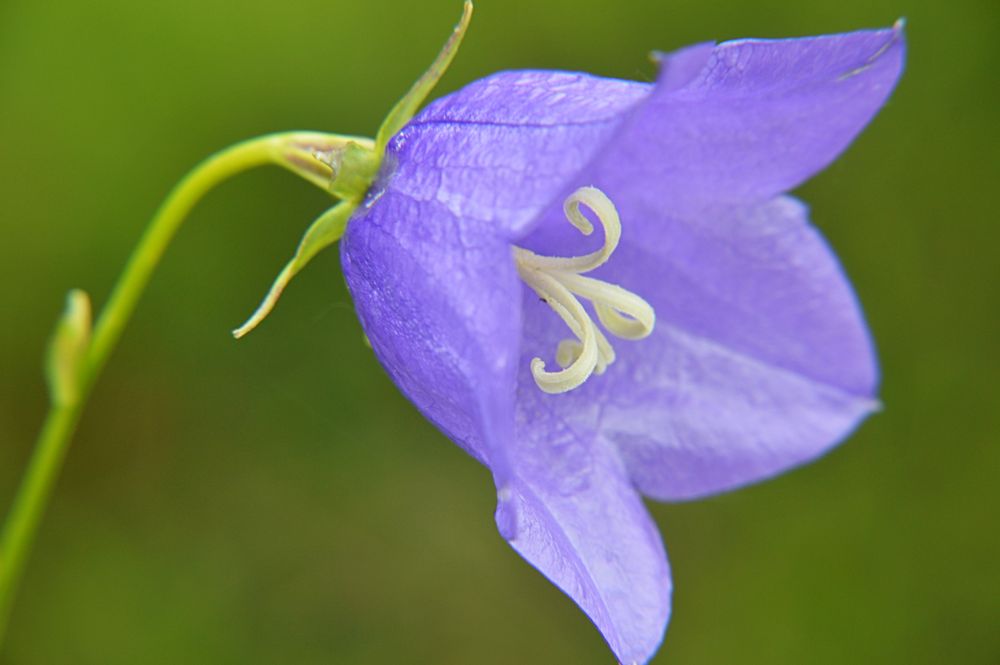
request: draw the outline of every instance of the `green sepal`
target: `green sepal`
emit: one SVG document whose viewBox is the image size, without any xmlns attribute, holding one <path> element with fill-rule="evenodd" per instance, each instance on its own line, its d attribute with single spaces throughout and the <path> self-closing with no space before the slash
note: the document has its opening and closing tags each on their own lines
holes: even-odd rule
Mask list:
<svg viewBox="0 0 1000 665">
<path fill-rule="evenodd" d="M 66 405 L 74 403 L 79 398 L 81 371 L 90 344 L 91 332 L 91 308 L 89 298 L 83 290 L 74 289 L 68 294 L 65 308 L 56 326 L 50 341 L 46 361 L 45 372 L 52 402 L 58 405 Z"/>
<path fill-rule="evenodd" d="M 288 283 L 318 253 L 341 238 L 346 228 L 349 219 L 357 206 L 357 202 L 345 200 L 325 212 L 310 225 L 299 244 L 294 256 L 285 266 L 273 283 L 268 293 L 256 310 L 245 323 L 233 331 L 233 337 L 240 338 L 255 328 L 271 311 Z"/>
<path fill-rule="evenodd" d="M 430 67 L 413 85 L 388 114 L 380 127 L 376 136 L 375 145 L 376 154 L 381 156 L 389 140 L 410 121 L 447 70 L 455 56 L 470 23 L 473 7 L 471 0 L 466 0 L 461 17 L 452 34 Z"/>
</svg>

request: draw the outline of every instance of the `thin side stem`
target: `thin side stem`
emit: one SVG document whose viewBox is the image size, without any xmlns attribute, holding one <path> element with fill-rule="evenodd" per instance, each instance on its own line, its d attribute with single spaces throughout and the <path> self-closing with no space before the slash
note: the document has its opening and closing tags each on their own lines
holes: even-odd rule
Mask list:
<svg viewBox="0 0 1000 665">
<path fill-rule="evenodd" d="M 224 180 L 249 169 L 271 163 L 284 165 L 282 149 L 290 135 L 278 134 L 257 138 L 235 145 L 208 158 L 187 175 L 170 193 L 155 214 L 115 286 L 97 321 L 81 369 L 76 397 L 69 403 L 53 403 L 44 422 L 25 476 L 15 498 L 0 538 L 0 647 L 20 578 L 42 517 L 72 437 L 92 388 L 121 335 L 141 295 L 172 238 L 189 212 L 204 195 Z"/>
</svg>

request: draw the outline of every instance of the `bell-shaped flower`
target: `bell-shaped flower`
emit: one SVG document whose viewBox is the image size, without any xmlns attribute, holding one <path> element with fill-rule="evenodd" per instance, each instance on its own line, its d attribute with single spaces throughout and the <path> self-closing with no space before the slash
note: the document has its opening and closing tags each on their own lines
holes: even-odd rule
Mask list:
<svg viewBox="0 0 1000 665">
<path fill-rule="evenodd" d="M 567 72 L 514 70 L 487 77 L 431 105 L 390 140 L 377 181 L 348 226 L 340 248 L 344 272 L 370 345 L 396 384 L 429 420 L 493 472 L 498 492 L 497 522 L 502 534 L 520 554 L 568 594 L 593 620 L 622 664 L 647 662 L 662 639 L 670 610 L 670 572 L 660 536 L 640 497 L 686 501 L 767 478 L 825 453 L 876 408 L 877 367 L 870 338 L 855 296 L 830 248 L 809 221 L 807 207 L 785 193 L 822 169 L 846 148 L 884 103 L 902 70 L 904 45 L 900 27 L 816 38 L 703 44 L 658 57 L 661 72 L 654 85 Z M 593 223 L 603 227 L 604 243 L 596 249 L 585 242 Z M 549 371 L 552 357 L 565 369 Z"/>
<path fill-rule="evenodd" d="M 314 181 L 326 172 L 345 201 L 317 221 L 245 332 L 267 313 L 284 284 L 321 247 L 340 237 L 343 271 L 369 343 L 394 382 L 430 421 L 492 472 L 498 492 L 497 525 L 514 549 L 571 597 L 598 627 L 620 662 L 646 663 L 661 642 L 670 612 L 671 577 L 660 535 L 641 499 L 686 500 L 722 492 L 767 478 L 824 454 L 877 408 L 878 374 L 873 346 L 856 298 L 829 246 L 809 221 L 807 207 L 786 193 L 825 167 L 847 147 L 885 102 L 903 69 L 903 27 L 810 38 L 706 43 L 658 56 L 659 76 L 655 85 L 560 71 L 507 71 L 475 82 L 410 118 L 451 57 L 464 24 L 434 67 L 394 111 L 374 142 L 355 141 L 316 156 L 325 166 L 300 167 Z M 598 226 L 600 241 L 587 240 Z"/>
</svg>

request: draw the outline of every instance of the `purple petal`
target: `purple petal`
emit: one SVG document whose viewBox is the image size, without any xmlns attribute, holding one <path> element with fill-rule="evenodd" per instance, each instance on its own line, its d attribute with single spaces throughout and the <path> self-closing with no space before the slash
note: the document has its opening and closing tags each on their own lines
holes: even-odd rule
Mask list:
<svg viewBox="0 0 1000 665">
<path fill-rule="evenodd" d="M 567 72 L 521 71 L 500 73 L 476 82 L 431 105 L 393 139 L 386 156 L 387 169 L 392 173 L 389 188 L 422 200 L 437 200 L 458 217 L 488 221 L 510 237 L 519 237 L 564 186 L 608 142 L 629 109 L 649 94 L 650 85 Z"/>
<path fill-rule="evenodd" d="M 511 260 L 509 245 L 502 238 L 470 221 L 459 222 L 441 203 L 411 198 L 394 191 L 383 191 L 376 202 L 356 214 L 341 242 L 342 267 L 361 322 L 372 347 L 394 382 L 425 416 L 479 460 L 503 475 L 506 441 L 512 437 L 513 399 L 521 323 L 518 308 L 521 288 Z"/>
<path fill-rule="evenodd" d="M 508 487 L 502 487 L 498 523 L 515 522 L 517 536 L 509 541 L 519 553 L 573 599 L 594 622 L 622 664 L 645 663 L 661 643 L 670 611 L 671 579 L 666 557 L 656 526 L 629 480 L 626 469 L 614 448 L 598 438 L 588 421 L 548 408 L 552 400 L 536 399 L 540 394 L 523 365 L 522 391 L 529 391 L 528 399 L 519 399 L 516 445 L 511 450 L 515 476 Z"/>
<path fill-rule="evenodd" d="M 599 276 L 643 295 L 658 311 L 654 335 L 638 342 L 614 341 L 618 359 L 604 375 L 592 377 L 582 388 L 562 396 L 537 396 L 562 414 L 589 414 L 591 425 L 622 450 L 634 481 L 643 492 L 658 499 L 686 499 L 734 488 L 772 475 L 818 456 L 841 440 L 874 408 L 877 371 L 871 343 L 857 302 L 829 247 L 807 221 L 805 207 L 786 196 L 764 205 L 693 220 L 677 219 L 654 212 L 628 197 L 627 183 L 600 183 L 618 205 L 623 222 L 622 244 Z M 527 300 L 521 366 L 536 354 L 546 357 L 567 331 L 547 306 Z M 547 222 L 533 238 L 553 244 L 554 222 Z M 523 381 L 521 395 L 531 398 Z"/>
<path fill-rule="evenodd" d="M 901 72 L 905 44 L 900 28 L 810 38 L 779 40 L 743 40 L 724 43 L 711 50 L 703 46 L 689 48 L 666 60 L 656 89 L 623 124 L 602 161 L 605 170 L 616 170 L 620 178 L 640 182 L 674 213 L 694 214 L 709 206 L 762 202 L 793 188 L 830 163 L 852 141 L 884 103 Z M 692 75 L 700 58 L 704 66 L 698 75 Z"/>
<path fill-rule="evenodd" d="M 698 44 L 691 45 L 669 53 L 656 53 L 654 57 L 659 62 L 660 68 L 658 80 L 656 86 L 658 94 L 684 87 L 702 72 L 716 47 L 715 42 L 706 42 Z"/>
</svg>

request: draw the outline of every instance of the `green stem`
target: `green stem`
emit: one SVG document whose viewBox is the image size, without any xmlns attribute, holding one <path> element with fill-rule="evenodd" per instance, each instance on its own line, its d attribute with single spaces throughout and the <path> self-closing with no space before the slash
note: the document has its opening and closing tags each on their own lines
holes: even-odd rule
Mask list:
<svg viewBox="0 0 1000 665">
<path fill-rule="evenodd" d="M 31 460 L 0 536 L 0 648 L 19 580 L 70 441 L 96 379 L 106 363 L 164 251 L 188 213 L 205 194 L 221 182 L 245 170 L 271 163 L 285 167 L 344 201 L 314 222 L 262 305 L 236 335 L 241 336 L 267 314 L 289 279 L 318 251 L 336 240 L 377 172 L 386 144 L 412 117 L 449 66 L 468 27 L 473 4 L 466 0 L 459 24 L 428 71 L 412 87 L 390 113 L 378 131 L 377 140 L 318 133 L 295 132 L 269 135 L 244 142 L 212 155 L 188 174 L 172 191 L 159 208 L 129 260 L 95 326 L 88 345 L 85 341 L 84 320 L 89 320 L 89 303 L 83 293 L 72 299 L 50 347 L 52 401 Z M 86 344 L 82 359 L 78 352 Z"/>
<path fill-rule="evenodd" d="M 287 148 L 329 141 L 330 135 L 296 133 L 270 135 L 243 142 L 215 154 L 196 167 L 172 190 L 154 216 L 128 262 L 98 320 L 81 366 L 74 398 L 69 401 L 54 400 L 47 415 L 26 474 L 15 498 L 0 538 L 0 646 L 17 588 L 41 519 L 73 434 L 93 385 L 105 365 L 162 255 L 186 216 L 204 195 L 224 180 L 249 169 L 271 163 L 285 166 L 314 181 L 320 176 L 312 177 L 289 163 Z"/>
</svg>

